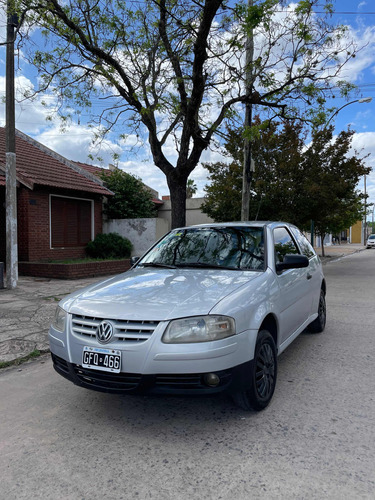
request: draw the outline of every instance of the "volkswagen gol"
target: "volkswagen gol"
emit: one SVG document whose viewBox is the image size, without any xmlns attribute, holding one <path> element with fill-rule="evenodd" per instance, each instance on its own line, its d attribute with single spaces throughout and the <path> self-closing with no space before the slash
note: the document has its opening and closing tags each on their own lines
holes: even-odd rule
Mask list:
<svg viewBox="0 0 375 500">
<path fill-rule="evenodd" d="M 277 376 L 277 356 L 307 327 L 312 332 L 323 332 L 326 319 L 325 293 L 326 285 L 320 260 L 309 242 L 295 226 L 278 222 L 248 222 L 199 225 L 172 230 L 152 247 L 128 272 L 73 293 L 59 303 L 49 333 L 50 347 L 55 371 L 80 387 L 113 393 L 141 393 L 187 395 L 203 395 L 225 392 L 232 395 L 236 403 L 246 409 L 261 410 L 267 406 L 274 393 Z"/>
</svg>

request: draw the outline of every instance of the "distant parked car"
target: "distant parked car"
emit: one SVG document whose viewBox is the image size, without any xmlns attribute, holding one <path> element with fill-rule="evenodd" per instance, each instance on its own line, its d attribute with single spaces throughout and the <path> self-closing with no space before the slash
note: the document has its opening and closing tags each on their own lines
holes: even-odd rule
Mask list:
<svg viewBox="0 0 375 500">
<path fill-rule="evenodd" d="M 59 303 L 49 334 L 51 352 L 55 371 L 80 386 L 101 391 L 117 393 L 146 393 L 192 395 L 226 392 L 232 395 L 236 403 L 246 409 L 262 410 L 268 405 L 274 393 L 277 375 L 277 357 L 307 326 L 311 332 L 323 332 L 326 320 L 326 285 L 320 260 L 307 240 L 296 227 L 285 223 L 248 222 L 203 225 L 174 229 L 153 246 L 128 272 L 69 295 Z"/>
<path fill-rule="evenodd" d="M 372 234 L 368 237 L 366 246 L 367 250 L 369 248 L 374 248 L 375 246 L 375 234 Z"/>
</svg>

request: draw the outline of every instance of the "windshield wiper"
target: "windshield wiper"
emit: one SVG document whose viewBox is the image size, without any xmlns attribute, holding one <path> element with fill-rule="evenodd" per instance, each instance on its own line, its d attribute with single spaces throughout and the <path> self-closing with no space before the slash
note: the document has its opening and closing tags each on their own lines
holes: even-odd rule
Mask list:
<svg viewBox="0 0 375 500">
<path fill-rule="evenodd" d="M 141 263 L 140 265 L 144 267 L 156 267 L 172 269 L 176 269 L 176 266 L 162 263 L 158 262 L 149 262 L 145 263 Z"/>
<path fill-rule="evenodd" d="M 182 268 L 187 268 L 185 267 L 194 268 L 213 269 L 234 270 L 241 270 L 237 267 L 229 266 L 224 266 L 217 264 L 212 264 L 199 262 L 195 262 L 193 263 L 181 263 L 177 264 L 177 267 Z"/>
</svg>

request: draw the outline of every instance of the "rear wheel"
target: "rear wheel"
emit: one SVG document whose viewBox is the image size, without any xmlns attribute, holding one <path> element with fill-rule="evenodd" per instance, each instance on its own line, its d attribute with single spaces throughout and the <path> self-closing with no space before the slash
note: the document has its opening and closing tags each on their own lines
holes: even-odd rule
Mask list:
<svg viewBox="0 0 375 500">
<path fill-rule="evenodd" d="M 321 290 L 320 294 L 318 310 L 318 316 L 308 327 L 308 331 L 312 333 L 320 333 L 324 331 L 326 322 L 326 307 L 325 294 L 323 290 Z"/>
<path fill-rule="evenodd" d="M 275 343 L 271 334 L 266 330 L 261 330 L 258 335 L 251 371 L 249 374 L 249 388 L 243 392 L 237 393 L 233 396 L 234 402 L 243 409 L 250 410 L 252 409 L 258 411 L 263 410 L 268 405 L 272 398 L 276 386 L 277 370 L 277 359 Z"/>
</svg>

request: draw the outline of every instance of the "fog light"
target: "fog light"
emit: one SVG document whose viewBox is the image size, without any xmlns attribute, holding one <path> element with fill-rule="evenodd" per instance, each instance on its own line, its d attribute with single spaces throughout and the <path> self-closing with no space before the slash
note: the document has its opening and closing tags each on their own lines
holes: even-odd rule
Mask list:
<svg viewBox="0 0 375 500">
<path fill-rule="evenodd" d="M 220 381 L 220 380 L 219 376 L 214 373 L 210 373 L 205 375 L 204 376 L 204 383 L 209 386 L 211 387 L 215 387 L 219 385 Z"/>
</svg>

